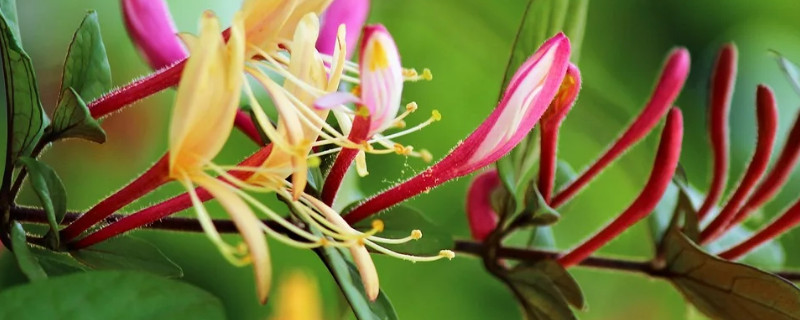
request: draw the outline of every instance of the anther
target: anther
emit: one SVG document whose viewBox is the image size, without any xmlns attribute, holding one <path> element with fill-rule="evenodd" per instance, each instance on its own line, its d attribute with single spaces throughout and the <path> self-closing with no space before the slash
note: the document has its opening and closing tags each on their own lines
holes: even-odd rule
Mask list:
<svg viewBox="0 0 800 320">
<path fill-rule="evenodd" d="M 400 128 L 401 129 L 406 127 L 406 122 L 404 120 L 400 119 L 401 120 L 397 120 L 394 125 L 395 125 L 396 128 Z"/>
<path fill-rule="evenodd" d="M 372 228 L 377 232 L 381 232 L 383 231 L 385 226 L 383 221 L 379 219 L 376 219 L 372 221 Z"/>
<path fill-rule="evenodd" d="M 422 233 L 421 230 L 416 229 L 412 231 L 410 236 L 413 240 L 417 240 L 421 238 L 422 237 Z"/>
<path fill-rule="evenodd" d="M 432 72 L 428 68 L 424 68 L 423 71 L 422 75 L 422 79 L 429 81 L 431 81 L 433 78 Z"/>
<path fill-rule="evenodd" d="M 316 156 L 312 156 L 307 159 L 307 166 L 312 168 L 316 168 L 320 166 L 321 162 L 321 161 L 320 157 Z"/>
<path fill-rule="evenodd" d="M 450 260 L 451 260 L 455 257 L 455 253 L 453 251 L 449 250 L 442 250 L 439 252 L 439 256 L 444 257 Z"/>
<path fill-rule="evenodd" d="M 443 118 L 442 117 L 441 113 L 437 110 L 433 110 L 432 113 L 432 119 L 435 121 L 439 121 Z"/>
<path fill-rule="evenodd" d="M 429 151 L 425 149 L 421 149 L 419 152 L 419 155 L 421 159 L 425 162 L 431 162 L 432 160 L 432 155 Z"/>
<path fill-rule="evenodd" d="M 418 108 L 418 106 L 416 102 L 411 102 L 406 105 L 406 111 L 411 112 L 413 112 L 417 110 Z"/>
</svg>

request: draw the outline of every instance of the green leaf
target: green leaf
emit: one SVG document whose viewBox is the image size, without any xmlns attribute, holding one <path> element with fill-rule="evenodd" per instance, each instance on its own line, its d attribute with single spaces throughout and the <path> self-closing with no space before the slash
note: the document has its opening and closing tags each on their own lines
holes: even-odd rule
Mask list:
<svg viewBox="0 0 800 320">
<path fill-rule="evenodd" d="M 652 238 L 657 247 L 663 242 L 662 240 L 666 231 L 674 227 L 680 227 L 683 231 L 691 240 L 696 241 L 699 237 L 700 232 L 697 211 L 695 207 L 693 199 L 697 198 L 698 192 L 678 180 L 673 180 L 657 205 L 653 212 L 648 219 L 651 231 Z"/>
<path fill-rule="evenodd" d="M 47 275 L 30 249 L 27 242 L 27 235 L 21 224 L 15 221 L 16 222 L 12 222 L 11 231 L 11 246 L 19 267 L 22 272 L 32 281 L 39 281 L 47 278 Z"/>
<path fill-rule="evenodd" d="M 19 156 L 29 155 L 41 136 L 44 128 L 49 121 L 43 111 L 39 96 L 38 87 L 30 57 L 23 50 L 16 29 L 16 24 L 5 17 L 5 12 L 2 12 L 0 23 L 0 51 L 5 79 L 7 125 L 11 126 L 11 135 L 7 137 L 11 152 L 7 154 L 6 163 L 15 161 Z"/>
<path fill-rule="evenodd" d="M 87 106 L 84 101 L 73 88 L 70 87 L 63 92 L 61 99 L 53 115 L 53 122 L 49 130 L 49 137 L 52 141 L 68 138 L 80 138 L 103 144 L 106 140 L 106 134 L 97 121 L 92 116 Z"/>
<path fill-rule="evenodd" d="M 527 320 L 532 320 L 536 319 L 549 320 L 576 319 L 569 306 L 569 300 L 583 307 L 583 298 L 577 285 L 565 270 L 561 272 L 553 265 L 558 263 L 545 260 L 532 265 L 522 264 L 509 271 L 504 277 L 511 290 L 520 303 Z"/>
<path fill-rule="evenodd" d="M 18 25 L 18 19 L 16 5 L 16 0 L 0 0 L 0 12 L 6 19 L 7 24 L 14 34 L 15 38 L 20 39 L 20 33 Z"/>
<path fill-rule="evenodd" d="M 793 284 L 777 276 L 746 265 L 723 260 L 706 253 L 693 243 L 676 228 L 672 228 L 665 236 L 664 241 L 666 268 L 663 272 L 665 277 L 696 307 L 708 317 L 716 319 L 777 319 L 800 319 L 800 289 Z"/>
<path fill-rule="evenodd" d="M 559 190 L 568 183 L 572 181 L 577 177 L 577 173 L 575 171 L 568 162 L 562 160 L 558 160 L 556 167 L 555 189 Z"/>
<path fill-rule="evenodd" d="M 66 214 L 67 204 L 66 190 L 61 180 L 57 174 L 52 168 L 37 160 L 29 157 L 22 157 L 18 159 L 27 169 L 30 175 L 30 182 L 32 187 L 47 215 L 47 219 L 50 226 L 50 231 L 47 238 L 51 241 L 51 248 L 58 248 L 60 244 L 58 233 L 60 224 Z"/>
<path fill-rule="evenodd" d="M 84 101 L 96 99 L 111 89 L 111 74 L 105 47 L 103 43 L 96 12 L 90 10 L 73 36 L 64 65 L 60 94 L 54 116 L 54 121 L 49 133 L 49 138 L 53 141 L 66 138 L 80 138 L 99 143 L 104 143 L 106 139 L 105 133 L 90 113 Z"/>
<path fill-rule="evenodd" d="M 379 294 L 374 302 L 368 302 L 370 309 L 375 317 L 382 320 L 399 319 L 393 306 L 387 295 L 381 290 Z M 356 284 L 360 284 L 362 281 L 357 267 L 350 261 L 346 261 L 350 275 L 352 283 Z M 362 295 L 367 296 L 362 285 L 357 285 L 356 288 L 360 290 Z"/>
<path fill-rule="evenodd" d="M 151 274 L 134 272 L 100 271 L 73 274 L 25 285 L 10 288 L 0 293 L 0 318 L 5 319 L 37 320 L 42 319 L 118 319 L 122 320 L 147 319 L 225 319 L 224 309 L 219 299 L 198 288 L 182 282 L 161 278 Z"/>
<path fill-rule="evenodd" d="M 51 276 L 60 276 L 89 270 L 90 269 L 80 263 L 68 254 L 61 252 L 52 251 L 38 248 L 33 246 L 31 250 L 34 256 L 35 256 L 46 273 Z"/>
<path fill-rule="evenodd" d="M 378 297 L 375 302 L 370 302 L 367 297 L 365 292 L 358 272 L 353 270 L 354 267 L 346 260 L 344 254 L 339 250 L 333 247 L 322 247 L 314 249 L 333 276 L 351 307 L 356 318 L 360 320 L 369 320 L 378 319 L 385 320 L 398 319 L 394 309 L 383 291 L 380 292 Z"/>
<path fill-rule="evenodd" d="M 103 43 L 96 12 L 89 11 L 74 35 L 68 51 L 64 67 L 60 92 L 65 93 L 69 88 L 73 88 L 78 96 L 88 101 L 94 100 L 111 89 L 111 74 L 105 47 Z"/>
<path fill-rule="evenodd" d="M 358 223 L 352 226 L 358 230 L 371 230 L 373 221 L 377 219 L 382 221 L 384 225 L 384 230 L 375 235 L 385 238 L 397 239 L 409 237 L 413 229 L 422 231 L 422 238 L 401 244 L 382 244 L 384 247 L 397 252 L 414 255 L 419 255 L 436 256 L 442 250 L 454 248 L 454 241 L 452 235 L 440 227 L 432 223 L 421 213 L 415 209 L 404 205 L 400 205 L 379 214 L 371 216 L 371 218 Z"/>
<path fill-rule="evenodd" d="M 146 241 L 130 236 L 122 236 L 107 240 L 88 248 L 70 252 L 73 257 L 85 265 L 93 269 L 133 270 L 140 271 L 145 271 L 163 276 L 176 278 L 184 276 L 181 268 L 161 252 L 158 248 Z"/>
<path fill-rule="evenodd" d="M 775 55 L 778 62 L 779 66 L 784 73 L 787 77 L 790 83 L 798 95 L 800 95 L 800 68 L 777 51 L 773 50 L 769 51 Z"/>
</svg>

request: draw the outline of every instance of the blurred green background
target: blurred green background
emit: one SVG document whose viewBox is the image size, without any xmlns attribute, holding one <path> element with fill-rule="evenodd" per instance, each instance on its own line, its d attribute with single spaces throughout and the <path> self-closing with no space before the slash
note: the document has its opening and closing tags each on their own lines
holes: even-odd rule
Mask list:
<svg viewBox="0 0 800 320">
<path fill-rule="evenodd" d="M 706 132 L 706 90 L 709 72 L 719 45 L 733 40 L 738 46 L 740 54 L 739 74 L 731 115 L 732 149 L 732 171 L 729 185 L 734 185 L 755 147 L 754 96 L 756 83 L 766 83 L 775 90 L 781 111 L 779 149 L 798 108 L 798 100 L 767 50 L 776 49 L 794 61 L 800 61 L 800 21 L 796 17 L 800 3 L 792 0 L 762 2 L 742 1 L 618 1 L 591 1 L 580 65 L 584 86 L 578 102 L 562 128 L 559 155 L 578 170 L 593 160 L 644 105 L 666 53 L 675 46 L 685 46 L 692 52 L 692 74 L 678 102 L 687 119 L 682 163 L 691 182 L 703 191 L 710 177 L 710 158 Z M 405 66 L 433 69 L 435 80 L 407 85 L 403 101 L 417 101 L 422 110 L 439 109 L 445 120 L 402 140 L 419 148 L 428 148 L 438 159 L 476 127 L 494 107 L 508 54 L 526 0 L 485 1 L 477 0 L 373 0 L 370 21 L 384 23 L 396 38 Z M 82 211 L 121 186 L 156 160 L 166 150 L 166 127 L 174 92 L 167 90 L 103 121 L 110 141 L 100 146 L 81 141 L 68 141 L 52 146 L 43 159 L 59 171 L 69 193 L 69 208 Z M 509 291 L 485 272 L 480 261 L 463 255 L 451 261 L 413 264 L 375 255 L 382 287 L 392 300 L 400 316 L 409 319 L 494 319 L 519 318 L 519 312 Z M 45 106 L 51 111 L 57 95 L 62 62 L 73 32 L 88 8 L 98 11 L 116 86 L 149 72 L 125 34 L 118 1 L 101 0 L 63 1 L 28 0 L 17 2 L 24 45 L 34 61 Z M 238 268 L 228 265 L 204 236 L 141 231 L 136 234 L 150 239 L 185 269 L 185 280 L 203 288 L 223 299 L 230 319 L 264 319 L 271 307 L 256 304 L 250 267 Z M 564 219 L 555 227 L 559 247 L 568 248 L 588 235 L 626 207 L 645 182 L 658 138 L 653 134 L 609 168 L 563 212 Z M 573 272 L 585 291 L 590 308 L 577 314 L 581 319 L 685 319 L 686 307 L 679 294 L 666 283 L 635 275 L 577 269 Z M 463 207 L 468 177 L 445 185 L 409 202 L 458 237 L 469 237 Z M 271 243 L 276 283 L 288 270 L 301 269 L 315 273 L 331 317 L 340 304 L 334 283 L 314 254 Z M 416 173 L 426 165 L 420 161 L 393 156 L 368 158 L 371 174 L 361 182 L 366 194 L 372 194 Z M 194 32 L 201 11 L 212 8 L 226 22 L 240 3 L 225 1 L 173 0 L 168 1 L 180 30 Z M 643 222 L 601 250 L 601 254 L 646 259 L 653 251 Z M 236 132 L 219 163 L 233 163 L 254 148 L 251 143 Z M 800 181 L 795 177 L 764 212 L 762 219 L 770 217 L 795 198 Z M 0 289 L 23 282 L 8 254 L 0 256 Z M 788 266 L 800 266 L 799 232 L 781 237 L 788 256 Z M 130 211 L 161 199 L 181 189 L 172 184 L 130 207 Z M 425 120 L 429 112 L 418 112 L 408 123 Z M 32 194 L 26 193 L 22 199 L 33 204 Z"/>
</svg>

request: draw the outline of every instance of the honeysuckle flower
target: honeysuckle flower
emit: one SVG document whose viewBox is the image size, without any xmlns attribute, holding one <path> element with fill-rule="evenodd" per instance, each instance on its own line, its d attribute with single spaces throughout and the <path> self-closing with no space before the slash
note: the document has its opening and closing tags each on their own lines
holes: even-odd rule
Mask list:
<svg viewBox="0 0 800 320">
<path fill-rule="evenodd" d="M 317 284 L 312 277 L 302 272 L 294 271 L 285 277 L 279 288 L 277 297 L 278 302 L 270 319 L 275 320 L 314 320 L 323 319 L 322 314 L 321 303 Z"/>
<path fill-rule="evenodd" d="M 496 227 L 498 223 L 498 216 L 492 205 L 492 196 L 493 192 L 502 186 L 500 179 L 496 170 L 490 170 L 478 175 L 472 182 L 468 190 L 467 196 L 466 211 L 472 238 L 479 241 L 483 241 Z"/>
<path fill-rule="evenodd" d="M 320 54 L 314 47 L 320 27 L 314 10 L 326 1 L 310 1 L 306 3 L 271 1 L 247 1 L 234 20 L 234 25 L 221 36 L 215 19 L 204 17 L 201 38 L 183 37 L 192 54 L 185 64 L 170 132 L 170 153 L 139 178 L 89 211 L 86 215 L 64 230 L 70 240 L 107 215 L 169 180 L 179 180 L 189 192 L 133 214 L 71 244 L 73 248 L 93 244 L 192 205 L 209 237 L 229 260 L 237 264 L 254 262 L 259 298 L 264 302 L 269 286 L 269 259 L 264 234 L 295 247 L 304 248 L 335 246 L 348 248 L 361 274 L 368 297 L 374 300 L 379 291 L 378 277 L 367 248 L 398 258 L 411 261 L 429 261 L 454 257 L 450 250 L 442 250 L 437 256 L 414 256 L 391 251 L 381 244 L 398 244 L 419 239 L 422 232 L 413 229 L 406 238 L 390 239 L 376 236 L 383 228 L 382 221 L 374 220 L 372 229 L 364 232 L 353 229 L 329 205 L 304 193 L 308 161 L 317 156 L 309 153 L 313 147 L 331 144 L 379 151 L 351 142 L 346 135 L 325 123 L 329 110 L 312 107 L 318 98 L 337 90 L 342 79 L 359 85 L 360 79 L 344 73 L 359 74 L 353 65 L 344 63 L 345 27 L 340 27 L 333 57 Z M 240 87 L 244 89 L 258 123 L 273 143 L 236 166 L 220 166 L 211 162 L 227 138 L 237 116 Z M 202 202 L 216 198 L 232 217 L 249 249 L 232 246 L 223 241 L 215 229 Z M 274 192 L 285 199 L 299 220 L 320 234 L 301 228 L 258 201 L 249 192 Z M 270 95 L 279 114 L 277 125 L 273 125 L 247 83 L 242 81 L 245 74 L 254 78 Z M 253 24 L 253 13 L 278 10 L 272 18 L 285 21 L 279 27 L 295 26 L 289 40 L 283 30 L 261 30 L 268 25 Z M 400 82 L 429 78 L 429 71 L 419 75 L 412 69 L 400 69 Z M 256 214 L 264 215 L 283 229 L 281 233 L 256 218 Z M 342 128 L 352 124 L 356 112 L 343 112 Z M 267 69 L 282 77 L 282 83 L 268 76 L 263 69 Z M 381 144 L 392 137 L 382 137 Z M 207 171 L 218 174 L 215 179 Z M 298 13 L 306 13 L 297 19 Z"/>
<path fill-rule="evenodd" d="M 152 68 L 159 69 L 168 66 L 187 57 L 188 53 L 178 38 L 176 28 L 165 1 L 161 0 L 122 0 L 122 10 L 126 28 L 134 43 Z"/>
<path fill-rule="evenodd" d="M 568 68 L 567 73 L 556 96 L 540 120 L 540 167 L 537 185 L 545 201 L 550 202 L 555 181 L 557 154 L 557 146 L 559 130 L 561 124 L 577 98 L 581 83 L 580 73 L 577 67 L 571 64 Z"/>
<path fill-rule="evenodd" d="M 353 223 L 452 179 L 465 175 L 496 161 L 506 154 L 524 138 L 537 122 L 556 95 L 567 70 L 570 50 L 569 40 L 562 34 L 558 34 L 544 43 L 517 71 L 511 80 L 498 106 L 478 128 L 443 159 L 420 174 L 360 204 L 344 217 L 347 221 Z"/>
<path fill-rule="evenodd" d="M 404 79 L 403 71 L 398 50 L 392 37 L 382 24 L 365 27 L 361 45 L 359 68 L 361 81 L 357 91 L 359 97 L 344 93 L 338 93 L 318 99 L 315 105 L 320 108 L 334 107 L 347 103 L 356 103 L 357 110 L 352 122 L 348 138 L 352 143 L 363 146 L 377 134 L 391 127 L 397 127 L 405 116 L 416 108 L 416 104 L 410 104 L 405 113 L 398 118 L 398 114 Z M 338 155 L 327 177 L 322 190 L 322 200 L 329 205 L 333 203 L 336 194 L 346 172 L 357 155 L 366 152 L 358 148 L 343 148 Z M 366 162 L 360 161 L 356 163 L 358 171 L 361 175 L 366 175 Z M 413 150 L 405 151 L 410 147 L 399 146 L 397 153 L 413 155 Z M 438 119 L 434 110 L 434 117 L 412 129 L 416 130 Z M 389 141 L 385 137 L 378 137 L 380 141 L 385 144 Z"/>
<path fill-rule="evenodd" d="M 334 0 L 327 8 L 320 18 L 322 26 L 320 31 L 320 35 L 316 43 L 316 47 L 320 53 L 332 56 L 336 46 L 335 42 L 339 28 L 342 24 L 346 26 L 346 30 L 351 30 L 345 36 L 346 59 L 350 59 L 357 43 L 359 35 L 356 31 L 361 29 L 365 22 L 369 11 L 370 0 Z"/>
<path fill-rule="evenodd" d="M 122 0 L 122 7 L 126 28 L 134 44 L 138 47 L 141 54 L 152 68 L 156 70 L 179 63 L 188 57 L 188 52 L 179 37 L 170 13 L 166 4 L 163 0 Z M 255 142 L 261 144 L 262 140 L 250 117 L 245 112 L 238 110 L 236 117 L 235 126 Z"/>
<path fill-rule="evenodd" d="M 738 211 L 743 205 L 758 181 L 766 170 L 768 165 L 777 132 L 778 111 L 772 90 L 761 84 L 757 90 L 756 109 L 758 128 L 758 142 L 751 161 L 736 189 L 711 223 L 703 229 L 700 235 L 700 244 L 706 244 L 716 239 L 723 234 L 726 229 L 734 219 Z"/>
<path fill-rule="evenodd" d="M 550 206 L 557 208 L 565 203 L 581 190 L 604 169 L 620 156 L 629 148 L 648 134 L 668 111 L 679 94 L 688 75 L 690 60 L 688 51 L 682 48 L 673 50 L 669 55 L 665 63 L 661 74 L 650 99 L 642 111 L 612 145 L 591 165 L 573 181 L 566 185 L 553 196 Z"/>
<path fill-rule="evenodd" d="M 679 161 L 683 134 L 683 124 L 681 112 L 678 108 L 673 108 L 668 115 L 654 163 L 649 179 L 639 195 L 628 208 L 603 229 L 590 238 L 557 259 L 557 261 L 565 267 L 575 266 L 595 251 L 649 214 L 657 205 L 670 183 Z"/>
</svg>

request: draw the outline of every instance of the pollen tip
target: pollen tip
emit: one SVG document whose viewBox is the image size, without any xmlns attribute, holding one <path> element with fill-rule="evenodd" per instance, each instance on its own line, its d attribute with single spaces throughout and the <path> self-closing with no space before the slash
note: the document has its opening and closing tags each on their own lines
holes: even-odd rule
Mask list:
<svg viewBox="0 0 800 320">
<path fill-rule="evenodd" d="M 383 221 L 379 219 L 376 219 L 372 221 L 372 228 L 377 232 L 381 232 L 383 231 L 385 226 Z"/>
<path fill-rule="evenodd" d="M 417 110 L 418 108 L 418 104 L 415 102 L 411 102 L 406 105 L 406 111 L 411 112 L 413 112 Z"/>
<path fill-rule="evenodd" d="M 433 77 L 431 70 L 427 68 L 425 68 L 423 69 L 422 78 L 425 80 L 430 81 L 434 78 Z"/>
<path fill-rule="evenodd" d="M 319 156 L 313 156 L 307 159 L 307 165 L 312 168 L 316 168 L 320 166 L 321 164 L 321 160 Z"/>
<path fill-rule="evenodd" d="M 435 121 L 440 121 L 442 119 L 442 115 L 441 114 L 438 110 L 434 109 L 432 112 L 432 119 Z"/>
<path fill-rule="evenodd" d="M 432 161 L 432 155 L 428 150 L 424 149 L 423 149 L 419 151 L 420 157 L 423 161 L 427 163 Z"/>
<path fill-rule="evenodd" d="M 414 240 L 417 240 L 421 238 L 422 237 L 422 233 L 421 230 L 415 229 L 416 230 L 412 230 L 410 237 Z"/>
<path fill-rule="evenodd" d="M 396 121 L 395 126 L 396 127 L 401 129 L 406 127 L 406 125 L 407 125 L 405 121 L 401 119 Z"/>
<path fill-rule="evenodd" d="M 439 256 L 446 258 L 450 260 L 451 260 L 455 257 L 455 253 L 453 251 L 449 250 L 442 250 L 439 252 Z"/>
</svg>

